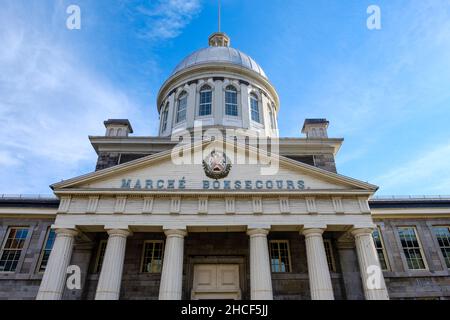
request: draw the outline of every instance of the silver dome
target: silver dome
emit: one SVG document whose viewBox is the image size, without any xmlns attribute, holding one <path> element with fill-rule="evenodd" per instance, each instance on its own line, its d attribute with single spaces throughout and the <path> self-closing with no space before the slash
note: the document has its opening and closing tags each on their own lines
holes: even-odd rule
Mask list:
<svg viewBox="0 0 450 320">
<path fill-rule="evenodd" d="M 187 57 L 176 67 L 172 73 L 173 75 L 183 70 L 193 66 L 215 62 L 240 66 L 253 71 L 257 73 L 263 77 L 267 79 L 267 77 L 264 71 L 251 57 L 240 51 L 236 49 L 230 47 L 226 47 L 221 46 L 217 47 L 212 46 L 207 48 L 201 49 L 193 53 Z"/>
</svg>

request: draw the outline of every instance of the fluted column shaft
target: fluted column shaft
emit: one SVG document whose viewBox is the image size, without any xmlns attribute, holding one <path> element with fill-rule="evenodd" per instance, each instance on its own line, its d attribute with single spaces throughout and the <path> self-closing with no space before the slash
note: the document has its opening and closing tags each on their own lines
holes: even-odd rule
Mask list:
<svg viewBox="0 0 450 320">
<path fill-rule="evenodd" d="M 130 235 L 130 231 L 122 229 L 112 229 L 108 231 L 109 236 L 103 261 L 95 298 L 97 300 L 119 300 L 121 284 L 127 237 Z"/>
<path fill-rule="evenodd" d="M 159 300 L 181 300 L 182 296 L 183 259 L 184 257 L 184 239 L 187 234 L 187 232 L 183 230 L 165 230 L 166 237 L 166 241 L 164 253 L 163 265 L 160 285 Z"/>
<path fill-rule="evenodd" d="M 378 257 L 372 236 L 372 229 L 355 229 L 351 232 L 355 238 L 355 241 L 363 286 L 366 300 L 390 300 L 381 269 Z"/>
<path fill-rule="evenodd" d="M 71 258 L 73 249 L 74 239 L 78 232 L 72 229 L 55 229 L 56 237 L 45 271 L 37 296 L 36 300 L 61 300 L 64 289 L 67 272 L 67 268 L 69 265 Z"/>
<path fill-rule="evenodd" d="M 267 235 L 269 231 L 265 229 L 250 229 L 247 233 L 250 237 L 250 272 L 251 300 L 273 300 L 273 293 L 270 262 Z"/>
<path fill-rule="evenodd" d="M 323 229 L 305 229 L 301 232 L 305 237 L 307 256 L 308 271 L 311 295 L 312 300 L 334 300 L 334 296 L 333 291 L 330 273 L 329 269 L 322 235 L 324 231 Z"/>
</svg>

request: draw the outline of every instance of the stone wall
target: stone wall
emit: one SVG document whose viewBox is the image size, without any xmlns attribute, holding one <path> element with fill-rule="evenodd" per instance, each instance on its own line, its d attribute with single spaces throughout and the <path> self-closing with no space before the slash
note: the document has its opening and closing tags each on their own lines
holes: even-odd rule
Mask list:
<svg viewBox="0 0 450 320">
<path fill-rule="evenodd" d="M 389 264 L 389 271 L 384 272 L 385 278 L 391 299 L 445 297 L 450 298 L 450 273 L 448 268 L 447 268 L 435 236 L 431 228 L 435 226 L 450 225 L 450 219 L 387 219 L 374 221 L 379 225 L 384 242 L 385 247 Z M 409 270 L 405 258 L 398 234 L 398 227 L 402 226 L 412 226 L 416 227 L 417 234 L 423 250 L 424 256 L 427 266 L 427 270 Z"/>
<path fill-rule="evenodd" d="M 436 225 L 449 225 L 449 219 L 380 219 L 375 222 L 380 226 L 391 270 L 383 272 L 391 299 L 433 298 L 450 299 L 450 275 L 431 228 Z M 185 240 L 185 250 L 183 286 L 183 299 L 189 299 L 192 285 L 193 265 L 197 263 L 233 263 L 240 264 L 242 297 L 247 300 L 250 296 L 249 269 L 249 239 L 245 233 L 189 233 Z M 0 218 L 0 239 L 3 243 L 9 226 L 28 226 L 30 231 L 24 246 L 24 250 L 15 273 L 0 273 L 0 300 L 11 299 L 35 299 L 43 275 L 37 269 L 47 231 L 53 220 L 42 218 L 31 219 L 17 218 Z M 140 272 L 143 245 L 145 240 L 161 240 L 165 238 L 163 233 L 136 233 L 127 240 L 127 244 L 121 293 L 121 299 L 158 299 L 160 274 L 146 274 Z M 274 299 L 310 299 L 309 286 L 304 238 L 296 232 L 270 232 L 269 240 L 289 240 L 293 273 L 277 274 L 272 275 Z M 357 256 L 353 244 L 337 241 L 340 235 L 327 231 L 323 237 L 333 239 L 333 251 L 337 270 L 331 274 L 336 299 L 364 299 L 359 271 Z M 82 237 L 77 237 L 73 252 L 71 264 L 79 265 L 82 272 L 82 290 L 64 291 L 64 299 L 94 299 L 98 276 L 93 271 L 100 240 L 107 239 L 106 233 L 88 234 Z M 428 270 L 408 270 L 397 232 L 397 226 L 416 226 L 428 266 Z"/>
<path fill-rule="evenodd" d="M 29 219 L 7 218 L 0 218 L 0 242 L 3 247 L 7 231 L 9 227 L 17 227 L 22 226 L 30 228 L 23 248 L 21 257 L 14 273 L 4 272 L 0 272 L 0 300 L 30 300 L 36 297 L 43 274 L 38 272 L 38 265 L 48 229 L 53 222 L 53 219 Z"/>
<path fill-rule="evenodd" d="M 320 154 L 318 155 L 314 155 L 314 162 L 316 167 L 335 173 L 337 173 L 337 171 L 335 161 L 333 154 Z"/>
</svg>

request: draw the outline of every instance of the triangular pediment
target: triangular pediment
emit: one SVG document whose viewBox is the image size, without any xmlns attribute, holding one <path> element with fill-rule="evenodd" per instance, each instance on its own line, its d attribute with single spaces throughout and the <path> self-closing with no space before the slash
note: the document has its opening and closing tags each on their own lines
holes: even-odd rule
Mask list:
<svg viewBox="0 0 450 320">
<path fill-rule="evenodd" d="M 175 158 L 172 150 L 163 152 L 120 165 L 54 184 L 52 188 L 56 191 L 82 190 L 86 191 L 101 190 L 115 190 L 135 192 L 188 191 L 232 192 L 255 191 L 300 192 L 311 191 L 324 192 L 340 192 L 357 191 L 369 193 L 373 193 L 377 190 L 376 186 L 357 180 L 333 173 L 280 156 L 271 158 L 266 152 L 253 148 L 247 148 L 241 145 L 237 146 L 217 141 L 211 142 L 200 142 L 184 148 L 184 154 L 190 156 L 181 159 L 178 154 Z M 214 150 L 224 152 L 231 163 L 231 168 L 227 177 L 217 180 L 207 177 L 202 161 Z"/>
</svg>

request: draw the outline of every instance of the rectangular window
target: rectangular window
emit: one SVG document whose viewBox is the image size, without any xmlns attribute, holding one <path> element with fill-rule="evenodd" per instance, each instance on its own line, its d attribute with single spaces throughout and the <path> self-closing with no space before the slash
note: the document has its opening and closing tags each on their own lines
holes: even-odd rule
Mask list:
<svg viewBox="0 0 450 320">
<path fill-rule="evenodd" d="M 0 272 L 15 272 L 20 258 L 22 253 L 23 247 L 28 234 L 28 228 L 24 227 L 13 227 L 8 230 L 1 252 L 0 257 Z"/>
<path fill-rule="evenodd" d="M 201 91 L 200 94 L 200 101 L 199 112 L 199 116 L 204 116 L 211 115 L 212 109 L 212 91 Z"/>
<path fill-rule="evenodd" d="M 386 257 L 386 251 L 385 253 L 384 243 L 379 228 L 378 228 L 373 231 L 372 237 L 373 236 L 374 243 L 378 256 L 380 264 L 381 269 L 384 270 L 388 270 L 388 261 Z"/>
<path fill-rule="evenodd" d="M 163 259 L 163 253 L 164 241 L 145 241 L 144 244 L 142 259 L 142 263 L 141 272 L 146 273 L 161 273 L 162 269 Z"/>
<path fill-rule="evenodd" d="M 47 233 L 46 238 L 43 249 L 42 248 L 41 258 L 38 270 L 38 272 L 44 272 L 46 268 L 50 255 L 56 236 L 55 230 L 49 229 Z"/>
<path fill-rule="evenodd" d="M 433 229 L 434 233 L 437 238 L 438 243 L 444 258 L 447 268 L 450 268 L 450 227 L 444 227 L 440 226 L 442 227 L 434 227 Z"/>
<path fill-rule="evenodd" d="M 162 114 L 162 127 L 161 131 L 164 132 L 165 132 L 167 128 L 168 112 L 168 107 L 167 105 L 164 109 L 163 113 Z"/>
<path fill-rule="evenodd" d="M 325 239 L 324 242 L 325 251 L 327 260 L 327 263 L 330 271 L 335 272 L 336 270 L 334 258 L 333 253 L 331 240 L 327 239 Z"/>
<path fill-rule="evenodd" d="M 398 230 L 401 243 L 406 260 L 407 260 L 408 268 L 414 270 L 419 270 L 426 269 L 426 265 L 424 260 L 423 255 L 422 249 L 417 234 L 415 227 L 399 227 Z"/>
<path fill-rule="evenodd" d="M 187 95 L 183 95 L 183 96 L 179 98 L 178 103 L 177 115 L 176 119 L 176 123 L 178 123 L 186 120 L 187 99 Z"/>
<path fill-rule="evenodd" d="M 238 116 L 237 94 L 238 93 L 234 90 L 227 90 L 225 94 L 226 97 L 225 100 L 226 101 L 225 106 L 226 115 L 231 116 Z"/>
<path fill-rule="evenodd" d="M 288 240 L 273 240 L 269 242 L 271 267 L 273 273 L 282 273 L 291 272 L 291 266 L 289 244 Z"/>
<path fill-rule="evenodd" d="M 94 270 L 94 273 L 100 273 L 101 271 L 102 266 L 104 258 L 105 252 L 106 252 L 107 240 L 101 240 L 98 247 L 96 262 Z"/>
<path fill-rule="evenodd" d="M 260 123 L 260 114 L 258 101 L 256 97 L 252 96 L 250 99 L 251 109 L 251 119 L 256 122 Z"/>
</svg>

